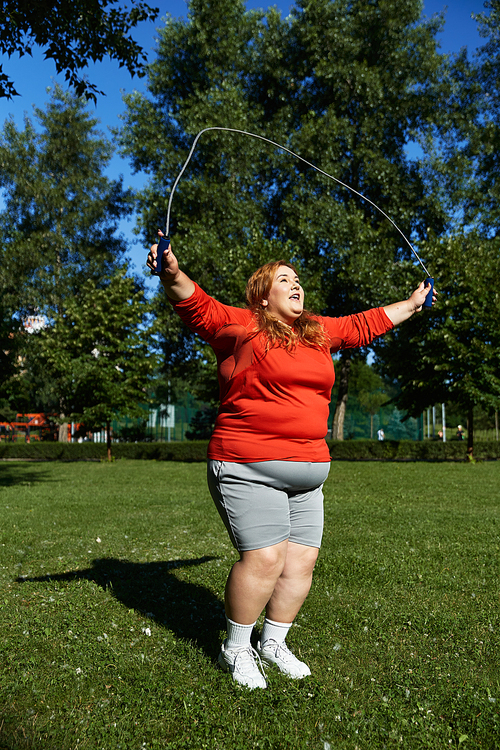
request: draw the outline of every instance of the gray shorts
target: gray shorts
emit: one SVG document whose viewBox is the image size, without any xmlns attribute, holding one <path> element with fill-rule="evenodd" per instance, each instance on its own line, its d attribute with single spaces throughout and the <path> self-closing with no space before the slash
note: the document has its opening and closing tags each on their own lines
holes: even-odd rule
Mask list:
<svg viewBox="0 0 500 750">
<path fill-rule="evenodd" d="M 323 530 L 323 484 L 327 477 L 330 466 L 329 462 L 316 463 L 284 461 L 269 461 L 250 463 L 243 463 L 209 460 L 207 467 L 208 485 L 218 511 L 237 550 L 244 551 L 268 547 L 286 540 L 312 547 L 320 548 Z"/>
</svg>

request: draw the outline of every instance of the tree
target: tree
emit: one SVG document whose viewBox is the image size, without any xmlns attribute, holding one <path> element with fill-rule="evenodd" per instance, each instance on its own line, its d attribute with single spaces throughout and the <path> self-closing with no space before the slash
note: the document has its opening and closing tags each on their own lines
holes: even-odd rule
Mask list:
<svg viewBox="0 0 500 750">
<path fill-rule="evenodd" d="M 208 439 L 211 437 L 214 427 L 217 414 L 217 408 L 209 406 L 204 406 L 195 413 L 193 418 L 185 435 L 188 440 L 203 440 Z"/>
<path fill-rule="evenodd" d="M 143 328 L 149 308 L 143 290 L 139 289 L 133 280 L 120 271 L 110 279 L 103 279 L 100 285 L 91 279 L 84 283 L 79 293 L 65 301 L 64 307 L 54 319 L 53 324 L 32 335 L 32 351 L 30 357 L 30 369 L 43 368 L 47 383 L 51 383 L 53 397 L 63 412 L 61 419 L 83 422 L 89 430 L 106 425 L 108 457 L 111 457 L 111 442 L 110 423 L 116 414 L 139 417 L 144 415 L 140 405 L 148 402 L 150 382 L 156 363 L 155 358 L 148 351 L 148 331 Z"/>
<path fill-rule="evenodd" d="M 107 56 L 119 62 L 120 67 L 126 66 L 131 75 L 143 76 L 143 66 L 147 58 L 143 50 L 130 36 L 130 32 L 140 21 L 156 19 L 159 10 L 136 0 L 130 0 L 131 8 L 114 7 L 117 0 L 61 0 L 57 3 L 45 2 L 34 3 L 29 0 L 3 0 L 0 6 L 0 54 L 10 57 L 14 54 L 21 56 L 32 53 L 32 46 L 43 47 L 46 59 L 53 59 L 58 73 L 65 72 L 66 79 L 78 95 L 96 101 L 96 94 L 103 95 L 101 91 L 81 75 L 81 71 L 91 62 L 100 61 Z M 0 97 L 11 98 L 18 94 L 12 80 L 2 71 L 4 66 L 0 65 Z"/>
<path fill-rule="evenodd" d="M 0 302 L 0 370 L 1 374 L 0 383 L 0 404 L 3 403 L 6 409 L 12 395 L 12 390 L 13 380 L 17 371 L 18 353 L 18 326 L 12 318 L 10 311 Z"/>
<path fill-rule="evenodd" d="M 500 407 L 500 295 L 498 291 L 498 279 L 500 275 L 500 242 L 485 239 L 469 233 L 433 241 L 425 249 L 439 280 L 439 296 L 437 305 L 433 309 L 413 317 L 405 325 L 396 329 L 377 345 L 376 352 L 385 372 L 398 383 L 401 391 L 396 400 L 397 406 L 416 418 L 430 405 L 450 402 L 464 408 L 468 416 L 468 451 L 472 455 L 474 435 L 474 407 L 479 406 L 495 411 Z M 408 367 L 401 367 L 402 362 L 408 363 Z"/>
<path fill-rule="evenodd" d="M 486 0 L 484 7 L 489 12 L 476 16 L 479 23 L 479 34 L 487 40 L 479 51 L 477 57 L 476 77 L 481 97 L 481 116 L 473 131 L 468 133 L 466 154 L 476 167 L 475 178 L 468 196 L 467 221 L 475 220 L 486 237 L 500 237 L 500 188 L 497 176 L 500 168 L 500 0 Z"/>
<path fill-rule="evenodd" d="M 370 416 L 370 438 L 373 439 L 374 435 L 374 417 L 379 411 L 382 406 L 389 401 L 389 396 L 387 392 L 387 386 L 379 375 L 375 371 L 372 367 L 363 362 L 358 361 L 354 362 L 353 385 L 359 404 Z"/>
<path fill-rule="evenodd" d="M 32 121 L 26 118 L 24 130 L 18 131 L 12 119 L 7 120 L 0 135 L 0 184 L 4 205 L 0 218 L 0 247 L 2 292 L 8 287 L 10 301 L 21 317 L 36 310 L 41 316 L 61 307 L 65 298 L 74 295 L 87 278 L 99 279 L 103 274 L 109 275 L 122 264 L 125 246 L 122 238 L 115 235 L 117 221 L 132 211 L 132 194 L 122 189 L 122 180 L 111 180 L 104 174 L 113 152 L 112 146 L 96 129 L 97 121 L 86 112 L 84 100 L 64 93 L 56 86 L 45 111 L 34 109 L 41 131 L 37 132 Z"/>
<path fill-rule="evenodd" d="M 35 401 L 53 407 L 52 384 L 41 369 L 31 371 L 29 391 L 26 378 L 12 377 L 29 354 L 32 340 L 23 329 L 22 321 L 33 315 L 51 322 L 64 309 L 67 300 L 76 298 L 87 279 L 99 284 L 102 277 L 109 277 L 124 264 L 125 241 L 115 233 L 118 220 L 132 210 L 132 194 L 123 189 L 121 180 L 111 180 L 104 174 L 113 152 L 112 146 L 96 129 L 97 121 L 89 116 L 82 99 L 65 93 L 57 86 L 45 110 L 35 109 L 39 130 L 30 119 L 25 119 L 24 130 L 18 130 L 9 118 L 0 134 L 0 187 L 4 207 L 0 214 L 0 296 L 3 312 L 3 329 L 10 335 L 9 346 L 1 349 L 8 353 L 14 370 L 1 367 L 0 387 L 12 408 L 21 411 L 34 406 Z M 63 412 L 55 405 L 57 413 Z"/>
<path fill-rule="evenodd" d="M 500 224 L 498 179 L 500 136 L 500 0 L 489 0 L 483 5 L 488 12 L 478 16 L 480 34 L 487 40 L 472 64 L 462 55 L 457 59 L 454 72 L 457 83 L 454 94 L 455 108 L 468 113 L 467 117 L 457 119 L 457 138 L 444 140 L 443 157 L 430 152 L 426 169 L 432 176 L 430 183 L 437 191 L 449 194 L 447 199 L 454 207 L 454 226 L 447 237 L 430 239 L 421 249 L 433 269 L 439 294 L 437 308 L 413 319 L 376 348 L 386 370 L 402 387 L 397 403 L 414 417 L 433 404 L 446 402 L 467 413 L 467 451 L 472 457 L 474 441 L 474 417 L 483 410 L 496 413 L 500 404 L 500 340 L 498 330 L 500 308 L 497 281 L 500 270 Z M 466 179 L 455 181 L 457 172 L 465 174 Z M 407 370 L 401 369 L 401 362 L 412 363 Z"/>
<path fill-rule="evenodd" d="M 139 197 L 143 235 L 151 239 L 151 229 L 163 224 L 168 190 L 187 155 L 195 134 L 206 126 L 232 127 L 263 135 L 291 149 L 376 202 L 410 236 L 425 237 L 429 226 L 442 233 L 448 219 L 438 196 L 426 193 L 425 175 L 405 151 L 409 142 L 419 140 L 431 143 L 437 129 L 447 129 L 453 116 L 448 105 L 451 87 L 447 58 L 438 53 L 435 39 L 441 20 L 419 22 L 421 3 L 417 0 L 391 0 L 366 3 L 361 0 L 299 0 L 285 21 L 276 10 L 245 12 L 243 0 L 223 0 L 215 5 L 207 0 L 192 0 L 187 21 L 169 21 L 160 34 L 157 60 L 149 68 L 149 91 L 153 99 L 135 93 L 126 99 L 128 108 L 121 137 L 122 151 L 132 158 L 134 166 L 152 174 L 149 184 Z M 223 291 L 226 302 L 242 303 L 244 281 L 261 261 L 282 257 L 297 263 L 306 288 L 308 306 L 329 315 L 343 314 L 394 300 L 409 291 L 418 276 L 410 250 L 392 226 L 372 206 L 290 157 L 253 139 L 218 132 L 206 134 L 175 194 L 171 226 L 174 242 L 185 266 L 210 294 Z M 172 316 L 164 316 L 170 305 L 159 303 L 169 360 L 175 365 L 177 352 L 184 363 L 209 362 L 204 350 Z M 350 353 L 341 357 L 340 382 L 348 388 Z M 340 389 L 336 425 L 340 424 L 347 390 Z M 414 280 L 406 286 L 410 272 Z"/>
</svg>

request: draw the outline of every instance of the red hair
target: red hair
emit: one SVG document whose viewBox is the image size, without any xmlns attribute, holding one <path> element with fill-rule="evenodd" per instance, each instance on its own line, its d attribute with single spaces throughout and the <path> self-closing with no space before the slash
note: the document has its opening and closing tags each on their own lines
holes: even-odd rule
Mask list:
<svg viewBox="0 0 500 750">
<path fill-rule="evenodd" d="M 308 311 L 304 310 L 291 327 L 276 318 L 262 306 L 262 300 L 267 298 L 269 294 L 278 269 L 284 265 L 298 275 L 294 266 L 286 261 L 280 260 L 270 262 L 257 269 L 248 280 L 246 288 L 246 298 L 248 307 L 255 315 L 259 332 L 264 331 L 267 335 L 269 346 L 279 346 L 292 351 L 299 341 L 309 347 L 329 348 L 329 340 L 320 322 Z"/>
</svg>

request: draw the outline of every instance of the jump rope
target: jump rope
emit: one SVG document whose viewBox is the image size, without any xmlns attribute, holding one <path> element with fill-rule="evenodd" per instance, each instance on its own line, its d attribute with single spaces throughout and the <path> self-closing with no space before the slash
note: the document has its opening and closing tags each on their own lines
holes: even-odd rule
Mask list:
<svg viewBox="0 0 500 750">
<path fill-rule="evenodd" d="M 286 147 L 260 135 L 238 129 L 216 126 L 200 130 L 194 140 L 189 153 L 172 187 L 168 202 L 165 234 L 160 239 L 158 244 L 156 269 L 152 271 L 153 275 L 160 275 L 162 268 L 162 259 L 163 253 L 168 247 L 170 243 L 169 228 L 172 202 L 175 191 L 191 159 L 200 138 L 204 133 L 211 131 L 221 131 L 240 134 L 263 141 L 291 155 L 324 176 L 340 185 L 368 203 L 387 219 L 402 237 L 416 258 L 426 275 L 425 286 L 430 283 L 431 287 L 424 302 L 424 307 L 431 307 L 432 303 L 434 280 L 429 273 L 414 247 L 396 223 L 378 206 L 368 198 L 350 186 L 321 169 Z"/>
</svg>

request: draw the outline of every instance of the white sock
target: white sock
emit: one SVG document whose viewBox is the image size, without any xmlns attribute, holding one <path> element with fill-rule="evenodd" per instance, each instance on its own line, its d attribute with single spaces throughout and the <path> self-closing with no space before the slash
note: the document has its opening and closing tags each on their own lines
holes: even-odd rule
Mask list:
<svg viewBox="0 0 500 750">
<path fill-rule="evenodd" d="M 237 623 L 231 620 L 226 615 L 227 629 L 227 639 L 225 645 L 226 649 L 239 649 L 249 647 L 252 631 L 255 623 L 248 625 Z"/>
<path fill-rule="evenodd" d="M 263 624 L 261 636 L 261 646 L 263 646 L 267 640 L 273 640 L 278 643 L 284 642 L 292 623 L 282 623 L 270 620 L 266 617 Z"/>
</svg>

